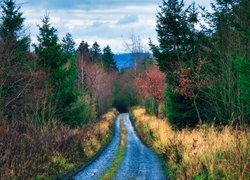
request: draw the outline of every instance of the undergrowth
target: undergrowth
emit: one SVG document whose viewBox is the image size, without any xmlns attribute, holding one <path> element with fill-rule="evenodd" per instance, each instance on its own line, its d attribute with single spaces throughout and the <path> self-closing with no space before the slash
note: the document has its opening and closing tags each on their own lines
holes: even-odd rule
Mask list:
<svg viewBox="0 0 250 180">
<path fill-rule="evenodd" d="M 14 122 L 10 123 L 4 122 L 0 123 L 0 165 L 1 163 L 0 172 L 0 179 L 56 179 L 61 177 L 70 171 L 74 170 L 85 163 L 97 153 L 103 147 L 107 144 L 112 137 L 113 123 L 117 113 L 114 109 L 112 111 L 102 116 L 100 122 L 90 125 L 85 126 L 81 128 L 71 129 L 57 123 L 52 124 L 43 128 L 41 128 L 29 123 L 22 123 Z"/>
<path fill-rule="evenodd" d="M 229 126 L 221 127 L 217 127 L 209 125 L 202 125 L 194 129 L 184 129 L 180 131 L 173 131 L 166 119 L 159 119 L 154 116 L 147 115 L 145 109 L 139 108 L 131 110 L 131 115 L 137 130 L 140 136 L 155 152 L 161 156 L 168 170 L 168 176 L 173 179 L 249 179 L 250 175 L 250 132 L 248 127 L 237 127 L 237 128 Z"/>
</svg>

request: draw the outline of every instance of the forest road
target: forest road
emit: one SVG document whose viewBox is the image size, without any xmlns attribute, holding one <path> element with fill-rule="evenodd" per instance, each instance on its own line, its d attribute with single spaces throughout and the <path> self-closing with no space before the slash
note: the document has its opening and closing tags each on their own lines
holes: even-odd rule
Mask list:
<svg viewBox="0 0 250 180">
<path fill-rule="evenodd" d="M 132 124 L 128 113 L 126 113 L 122 122 L 127 130 L 127 141 L 125 153 L 125 156 L 121 163 L 117 172 L 113 179 L 118 180 L 125 180 L 129 179 L 142 180 L 162 180 L 166 179 L 166 174 L 165 174 L 159 158 L 146 146 L 142 143 L 135 130 Z M 102 152 L 98 158 L 97 158 L 89 165 L 76 175 L 73 179 L 80 180 L 92 180 L 101 179 L 102 176 L 114 159 L 116 153 L 119 147 L 120 135 L 120 124 L 119 122 L 120 116 L 118 116 L 115 122 L 115 133 L 114 137 L 111 142 L 106 149 Z"/>
<path fill-rule="evenodd" d="M 75 180 L 99 180 L 110 165 L 113 161 L 115 157 L 115 155 L 119 148 L 120 138 L 120 116 L 121 118 L 120 114 L 115 121 L 115 129 L 114 136 L 110 143 L 109 144 L 93 162 L 87 166 L 75 176 L 72 178 Z"/>
<path fill-rule="evenodd" d="M 144 180 L 162 180 L 166 179 L 166 174 L 165 174 L 159 158 L 147 147 L 142 143 L 135 130 L 132 124 L 130 119 L 129 114 L 126 114 L 123 121 L 124 125 L 127 130 L 127 142 L 126 147 L 125 156 L 122 162 L 114 179 L 121 180 L 133 179 Z"/>
</svg>

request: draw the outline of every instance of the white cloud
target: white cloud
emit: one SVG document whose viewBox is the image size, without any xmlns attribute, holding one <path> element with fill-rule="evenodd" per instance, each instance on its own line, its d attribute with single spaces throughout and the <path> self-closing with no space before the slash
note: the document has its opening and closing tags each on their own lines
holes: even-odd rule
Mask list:
<svg viewBox="0 0 250 180">
<path fill-rule="evenodd" d="M 133 33 L 140 36 L 143 42 L 148 43 L 148 39 L 151 38 L 155 41 L 157 40 L 155 31 L 156 23 L 156 15 L 158 7 L 162 0 L 82 0 L 74 0 L 70 1 L 54 0 L 35 1 L 27 0 L 20 0 L 29 2 L 23 4 L 22 9 L 26 18 L 25 22 L 30 31 L 33 42 L 36 42 L 36 36 L 38 33 L 38 29 L 37 25 L 41 23 L 41 19 L 44 15 L 47 9 L 50 15 L 53 26 L 58 29 L 59 35 L 61 39 L 68 31 L 72 34 L 78 44 L 83 40 L 87 41 L 91 44 L 96 41 L 103 47 L 109 44 L 114 52 L 125 52 L 124 41 Z M 201 0 L 196 0 L 206 5 L 210 3 Z M 186 0 L 189 4 L 191 0 Z"/>
</svg>

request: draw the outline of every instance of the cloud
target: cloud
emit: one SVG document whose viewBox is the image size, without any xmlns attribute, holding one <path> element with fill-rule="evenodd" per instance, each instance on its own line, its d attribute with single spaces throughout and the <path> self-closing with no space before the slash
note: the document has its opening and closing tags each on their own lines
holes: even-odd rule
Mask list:
<svg viewBox="0 0 250 180">
<path fill-rule="evenodd" d="M 138 21 L 139 20 L 138 16 L 134 15 L 127 15 L 125 16 L 118 21 L 117 24 L 117 25 L 121 25 L 134 23 Z"/>
<path fill-rule="evenodd" d="M 130 36 L 133 33 L 140 36 L 143 42 L 148 42 L 149 37 L 156 42 L 157 40 L 157 35 L 155 30 L 156 24 L 156 14 L 159 9 L 158 7 L 162 2 L 162 0 L 69 0 L 17 0 L 18 3 L 22 4 L 22 10 L 26 19 L 25 24 L 29 31 L 33 42 L 36 42 L 36 36 L 38 33 L 38 28 L 36 25 L 41 24 L 41 19 L 47 11 L 50 15 L 52 24 L 58 31 L 59 37 L 62 38 L 68 31 L 72 34 L 75 40 L 79 43 L 83 40 L 87 41 L 91 44 L 96 41 L 103 47 L 109 44 L 114 52 L 116 53 L 125 51 L 124 43 Z M 208 2 L 203 0 L 195 0 L 199 3 L 208 4 Z M 192 0 L 186 0 L 189 5 Z"/>
<path fill-rule="evenodd" d="M 21 0 L 21 2 L 24 2 L 31 6 L 41 7 L 49 9 L 80 9 L 89 10 L 96 9 L 100 9 L 104 7 L 108 8 L 121 7 L 125 6 L 132 5 L 138 6 L 143 5 L 153 4 L 161 2 L 161 0 L 70 0 L 72 1 L 66 0 L 41 0 L 43 1 L 35 0 Z"/>
</svg>

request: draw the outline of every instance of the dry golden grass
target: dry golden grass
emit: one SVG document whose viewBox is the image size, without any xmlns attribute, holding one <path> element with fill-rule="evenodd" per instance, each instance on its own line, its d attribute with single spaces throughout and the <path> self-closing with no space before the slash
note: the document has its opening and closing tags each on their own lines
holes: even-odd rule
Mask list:
<svg viewBox="0 0 250 180">
<path fill-rule="evenodd" d="M 101 121 L 91 126 L 91 128 L 88 128 L 86 132 L 85 133 L 86 135 L 82 138 L 82 142 L 83 150 L 87 158 L 90 158 L 94 156 L 103 146 L 103 145 L 107 143 L 106 141 L 110 139 L 111 135 L 111 131 L 114 119 L 116 118 L 117 113 L 115 109 L 113 109 L 113 110 L 105 114 L 101 117 Z"/>
<path fill-rule="evenodd" d="M 181 131 L 173 131 L 166 119 L 158 119 L 154 116 L 146 115 L 145 110 L 140 108 L 137 108 L 132 111 L 133 120 L 134 118 L 136 128 L 141 136 L 147 144 L 151 146 L 157 153 L 163 157 L 169 170 L 170 175 L 174 178 L 181 179 L 189 179 L 193 178 L 200 179 L 250 179 L 250 134 L 248 128 L 242 129 L 238 128 L 234 128 L 227 126 L 219 129 L 213 126 L 203 125 L 192 130 L 190 129 L 185 129 Z"/>
</svg>

